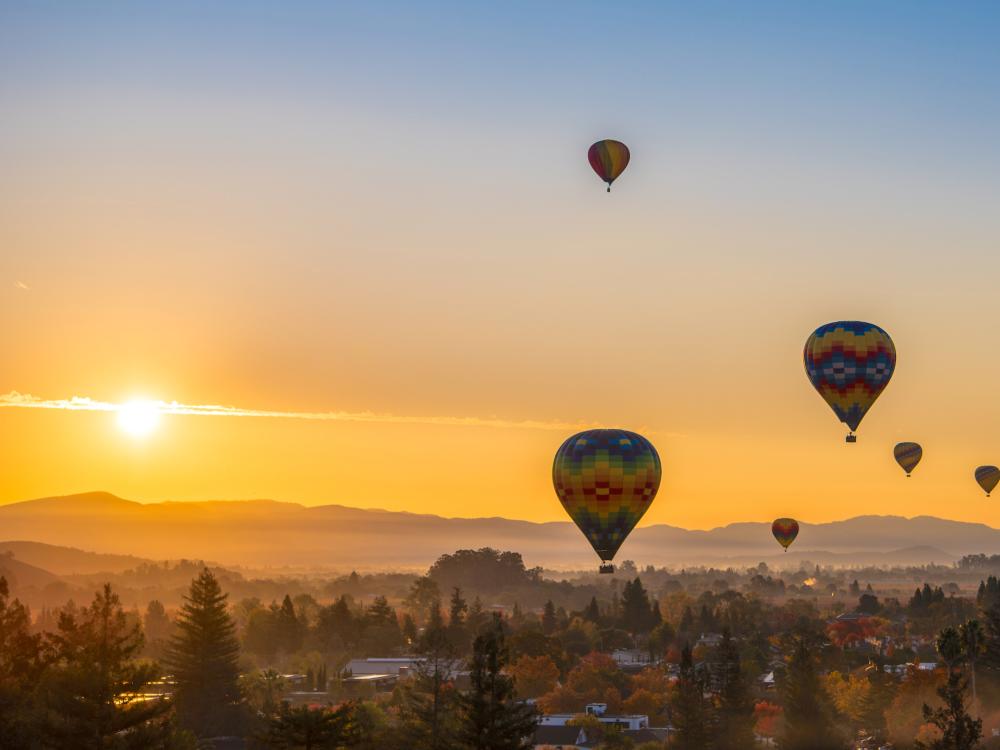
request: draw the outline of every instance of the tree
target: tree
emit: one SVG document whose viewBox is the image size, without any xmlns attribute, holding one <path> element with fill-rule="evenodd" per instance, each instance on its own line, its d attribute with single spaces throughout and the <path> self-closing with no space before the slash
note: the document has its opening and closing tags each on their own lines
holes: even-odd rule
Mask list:
<svg viewBox="0 0 1000 750">
<path fill-rule="evenodd" d="M 425 623 L 433 606 L 440 604 L 440 590 L 436 581 L 426 575 L 414 581 L 403 604 L 412 612 L 417 620 Z"/>
<path fill-rule="evenodd" d="M 241 693 L 249 705 L 255 711 L 267 716 L 273 715 L 278 711 L 280 703 L 280 697 L 286 687 L 286 681 L 279 673 L 272 669 L 254 671 L 240 676 L 239 683 Z"/>
<path fill-rule="evenodd" d="M 464 622 L 464 617 L 468 610 L 468 605 L 466 601 L 462 596 L 461 588 L 454 586 L 450 602 L 449 626 L 454 627 L 461 626 Z"/>
<path fill-rule="evenodd" d="M 690 647 L 685 644 L 681 654 L 680 672 L 675 689 L 671 708 L 675 735 L 673 746 L 678 750 L 707 750 L 709 746 L 709 710 L 704 698 L 704 685 L 695 671 Z"/>
<path fill-rule="evenodd" d="M 545 602 L 542 620 L 542 631 L 547 635 L 551 635 L 557 628 L 557 624 L 556 609 L 551 599 Z"/>
<path fill-rule="evenodd" d="M 3 739 L 5 748 L 12 750 L 26 749 L 34 746 L 33 739 L 37 731 L 35 724 L 37 718 L 33 698 L 33 691 L 46 664 L 41 636 L 30 634 L 30 616 L 26 607 L 17 599 L 9 601 L 9 591 L 6 579 L 0 575 L 0 735 Z"/>
<path fill-rule="evenodd" d="M 914 746 L 920 750 L 973 750 L 977 747 L 982 736 L 982 721 L 971 717 L 968 713 L 965 704 L 965 696 L 966 682 L 959 670 L 949 667 L 948 682 L 938 690 L 938 694 L 945 704 L 941 707 L 933 709 L 924 703 L 923 710 L 924 721 L 938 728 L 940 737 L 929 742 L 916 741 Z"/>
<path fill-rule="evenodd" d="M 399 724 L 406 748 L 413 750 L 449 750 L 456 747 L 457 721 L 457 693 L 453 684 L 453 679 L 458 663 L 443 627 L 439 626 L 425 643 L 424 660 L 416 664 L 414 680 L 403 689 Z M 440 620 L 440 606 L 437 619 Z"/>
<path fill-rule="evenodd" d="M 201 736 L 212 736 L 232 731 L 237 720 L 237 706 L 240 696 L 237 682 L 239 673 L 238 665 L 239 645 L 235 635 L 235 625 L 226 608 L 227 595 L 223 593 L 215 577 L 206 567 L 192 582 L 176 624 L 177 630 L 168 647 L 167 662 L 176 682 L 174 700 L 181 725 Z"/>
<path fill-rule="evenodd" d="M 727 627 L 723 632 L 723 639 L 719 646 L 718 657 L 720 664 L 719 687 L 717 700 L 714 750 L 743 750 L 754 747 L 754 706 L 747 683 L 742 673 L 739 651 Z"/>
<path fill-rule="evenodd" d="M 535 708 L 515 700 L 513 680 L 502 671 L 508 662 L 502 626 L 498 617 L 491 627 L 474 641 L 470 676 L 471 690 L 460 698 L 461 712 L 460 740 L 471 750 L 521 750 L 529 747 L 536 723 Z"/>
<path fill-rule="evenodd" d="M 592 599 L 583 612 L 583 619 L 595 623 L 599 622 L 600 618 L 600 610 L 595 596 L 592 596 Z"/>
<path fill-rule="evenodd" d="M 171 622 L 162 603 L 154 599 L 149 602 L 143 618 L 143 629 L 146 647 L 146 653 L 155 658 L 161 658 L 170 633 Z"/>
<path fill-rule="evenodd" d="M 960 625 L 959 634 L 962 645 L 963 654 L 970 667 L 972 697 L 974 704 L 977 699 L 976 672 L 976 665 L 982 654 L 984 647 L 985 634 L 982 625 L 974 619 Z"/>
<path fill-rule="evenodd" d="M 783 691 L 784 727 L 778 743 L 781 750 L 841 750 L 847 746 L 840 736 L 834 723 L 831 702 L 820 681 L 813 656 L 810 652 L 806 638 L 800 636 L 796 640 L 792 656 L 789 662 Z"/>
<path fill-rule="evenodd" d="M 348 737 L 351 705 L 346 704 L 335 710 L 313 709 L 306 706 L 295 708 L 287 708 L 269 720 L 267 731 L 262 739 L 268 747 L 310 750 L 337 747 Z"/>
<path fill-rule="evenodd" d="M 537 698 L 549 692 L 555 688 L 559 678 L 559 669 L 550 657 L 545 655 L 537 656 L 522 655 L 512 666 L 510 670 L 519 698 Z"/>
<path fill-rule="evenodd" d="M 141 664 L 135 661 L 143 646 L 143 637 L 138 623 L 129 624 L 117 595 L 107 583 L 89 607 L 78 614 L 62 612 L 56 633 L 48 635 L 54 654 L 54 665 L 43 677 L 39 688 L 44 715 L 40 736 L 45 747 L 102 750 L 109 747 L 125 749 L 169 748 L 174 736 L 168 718 L 170 706 L 166 700 L 143 701 L 140 697 L 146 686 L 159 676 L 152 664 Z"/>
<path fill-rule="evenodd" d="M 283 653 L 290 654 L 296 652 L 301 648 L 304 635 L 305 627 L 300 621 L 296 613 L 295 608 L 290 596 L 286 594 L 280 607 L 274 611 L 274 634 L 276 638 L 278 647 Z"/>
<path fill-rule="evenodd" d="M 650 600 L 639 578 L 637 577 L 632 581 L 626 582 L 621 599 L 622 617 L 622 626 L 631 633 L 638 634 L 648 633 L 659 621 L 659 611 Z"/>
</svg>

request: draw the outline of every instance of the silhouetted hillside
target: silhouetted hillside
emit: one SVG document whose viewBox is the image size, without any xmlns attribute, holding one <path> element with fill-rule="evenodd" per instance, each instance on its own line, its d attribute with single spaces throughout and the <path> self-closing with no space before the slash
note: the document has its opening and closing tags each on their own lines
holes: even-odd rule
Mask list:
<svg viewBox="0 0 1000 750">
<path fill-rule="evenodd" d="M 529 564 L 555 568 L 591 568 L 597 560 L 575 527 L 565 522 L 537 523 L 499 518 L 459 519 L 330 505 L 314 507 L 270 500 L 136 503 L 103 492 L 86 494 L 27 501 L 0 507 L 0 534 L 7 538 L 114 553 L 104 557 L 80 557 L 80 550 L 50 550 L 22 545 L 16 556 L 50 570 L 84 572 L 133 566 L 136 562 L 113 555 L 137 555 L 146 559 L 207 559 L 254 568 L 290 566 L 345 569 L 424 568 L 440 555 L 462 548 L 489 546 L 520 551 Z M 640 565 L 744 564 L 763 560 L 780 565 L 806 559 L 828 564 L 859 565 L 921 564 L 950 561 L 968 552 L 1000 553 L 1000 531 L 986 526 L 927 517 L 865 516 L 827 524 L 802 524 L 799 540 L 786 556 L 772 539 L 768 523 L 739 523 L 707 531 L 691 531 L 659 524 L 637 529 L 619 552 L 619 560 L 633 559 Z"/>
</svg>

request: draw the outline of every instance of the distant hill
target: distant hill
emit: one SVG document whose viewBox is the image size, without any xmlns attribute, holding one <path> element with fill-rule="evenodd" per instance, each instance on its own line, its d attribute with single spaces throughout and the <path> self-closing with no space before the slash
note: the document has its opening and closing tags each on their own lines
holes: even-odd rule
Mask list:
<svg viewBox="0 0 1000 750">
<path fill-rule="evenodd" d="M 21 561 L 7 554 L 0 552 L 0 577 L 4 577 L 7 581 L 10 591 L 16 594 L 19 589 L 26 587 L 31 587 L 39 589 L 51 583 L 58 582 L 60 578 L 48 571 Z"/>
<path fill-rule="evenodd" d="M 57 575 L 116 573 L 134 568 L 148 560 L 130 555 L 101 554 L 78 549 L 31 541 L 0 541 L 0 555 L 9 552 L 19 561 L 43 568 Z"/>
<path fill-rule="evenodd" d="M 527 564 L 560 569 L 594 567 L 597 560 L 575 527 L 567 522 L 537 523 L 499 518 L 459 519 L 331 505 L 312 507 L 270 500 L 137 503 L 106 493 L 99 492 L 26 501 L 0 507 L 0 537 L 112 553 L 96 556 L 74 549 L 47 550 L 21 542 L 0 543 L 0 549 L 15 549 L 17 558 L 63 574 L 134 566 L 130 556 L 157 560 L 185 558 L 217 560 L 220 564 L 253 568 L 309 567 L 341 570 L 386 568 L 424 569 L 440 555 L 461 548 L 489 546 L 522 552 Z M 619 552 L 618 560 L 633 559 L 641 566 L 745 565 L 762 561 L 796 566 L 803 561 L 847 566 L 948 563 L 967 553 L 1000 553 L 1000 531 L 984 525 L 928 517 L 864 516 L 831 523 L 803 525 L 793 551 L 783 555 L 772 538 L 767 523 L 737 523 L 707 531 L 689 531 L 664 524 L 637 529 Z"/>
</svg>

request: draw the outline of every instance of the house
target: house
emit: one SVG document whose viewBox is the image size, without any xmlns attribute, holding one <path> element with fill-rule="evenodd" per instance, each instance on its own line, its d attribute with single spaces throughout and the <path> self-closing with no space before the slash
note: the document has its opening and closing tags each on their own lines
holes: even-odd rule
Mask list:
<svg viewBox="0 0 1000 750">
<path fill-rule="evenodd" d="M 619 668 L 634 667 L 644 667 L 654 665 L 661 660 L 651 658 L 648 651 L 637 649 L 615 649 L 612 653 L 612 657 Z"/>
<path fill-rule="evenodd" d="M 701 646 L 709 648 L 716 648 L 721 644 L 723 637 L 721 634 L 713 633 L 702 633 L 695 646 Z"/>
<path fill-rule="evenodd" d="M 612 715 L 606 714 L 607 704 L 601 703 L 593 703 L 586 706 L 585 713 L 597 717 L 601 723 L 615 726 L 626 731 L 637 731 L 649 728 L 649 720 L 647 715 Z M 539 726 L 567 726 L 578 714 L 569 713 L 565 714 L 544 714 L 539 719 Z"/>
<path fill-rule="evenodd" d="M 559 750 L 581 750 L 586 747 L 587 737 L 584 728 L 562 725 L 556 726 L 538 725 L 535 730 L 532 741 L 532 748 L 553 747 Z"/>
</svg>

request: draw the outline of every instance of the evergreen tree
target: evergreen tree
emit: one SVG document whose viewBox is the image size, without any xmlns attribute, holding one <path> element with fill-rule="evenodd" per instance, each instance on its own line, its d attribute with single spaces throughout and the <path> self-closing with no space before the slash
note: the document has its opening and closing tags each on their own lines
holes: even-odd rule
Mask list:
<svg viewBox="0 0 1000 750">
<path fill-rule="evenodd" d="M 292 654 L 301 649 L 305 628 L 296 615 L 295 608 L 290 596 L 286 594 L 280 607 L 274 613 L 273 632 L 280 650 L 287 654 Z"/>
<path fill-rule="evenodd" d="M 694 634 L 695 627 L 694 624 L 694 615 L 690 606 L 685 606 L 679 626 L 679 633 L 685 636 L 690 636 Z"/>
<path fill-rule="evenodd" d="M 788 667 L 783 691 L 784 729 L 778 743 L 781 750 L 842 750 L 848 746 L 839 735 L 834 721 L 832 704 L 821 683 L 805 637 L 798 637 Z"/>
<path fill-rule="evenodd" d="M 557 628 L 558 622 L 557 624 L 556 610 L 552 601 L 548 600 L 545 604 L 542 619 L 542 626 L 543 632 L 547 635 L 552 634 Z"/>
<path fill-rule="evenodd" d="M 316 750 L 340 747 L 349 736 L 351 706 L 346 704 L 334 710 L 314 709 L 307 706 L 296 708 L 287 708 L 269 720 L 266 732 L 262 740 L 270 748 L 291 748 L 307 750 Z"/>
<path fill-rule="evenodd" d="M 154 599 L 149 602 L 143 618 L 143 631 L 147 654 L 155 658 L 161 657 L 169 635 L 171 623 L 163 604 L 159 601 Z"/>
<path fill-rule="evenodd" d="M 942 699 L 944 706 L 932 710 L 926 703 L 923 707 L 924 720 L 938 728 L 941 737 L 928 743 L 917 741 L 914 746 L 920 750 L 973 750 L 977 747 L 982 736 L 982 721 L 971 717 L 968 713 L 965 704 L 966 682 L 959 669 L 949 668 L 948 682 L 937 690 L 938 694 Z"/>
<path fill-rule="evenodd" d="M 709 730 L 709 710 L 704 697 L 704 685 L 694 669 L 691 649 L 686 643 L 682 650 L 680 672 L 675 688 L 671 709 L 672 721 L 675 731 L 672 747 L 678 750 L 706 750 L 710 747 Z"/>
<path fill-rule="evenodd" d="M 416 665 L 414 681 L 404 688 L 400 714 L 400 729 L 407 748 L 414 750 L 448 750 L 456 747 L 457 721 L 457 694 L 452 683 L 452 679 L 459 662 L 442 626 L 431 632 L 425 641 L 424 659 Z"/>
<path fill-rule="evenodd" d="M 33 691 L 42 673 L 46 662 L 41 636 L 30 634 L 30 616 L 26 607 L 17 598 L 10 602 L 7 580 L 0 575 L 0 737 L 8 750 L 25 750 L 35 746 L 34 739 L 37 732 L 36 723 L 37 718 L 33 698 Z"/>
<path fill-rule="evenodd" d="M 493 626 L 475 639 L 470 677 L 471 689 L 460 698 L 461 716 L 460 740 L 468 750 L 522 750 L 531 746 L 531 740 L 536 724 L 536 716 L 534 707 L 515 700 L 513 680 L 503 672 L 508 660 L 500 618 L 494 618 Z"/>
<path fill-rule="evenodd" d="M 976 667 L 984 649 L 985 636 L 983 627 L 978 620 L 973 619 L 961 625 L 959 629 L 959 635 L 962 643 L 963 655 L 968 664 L 970 669 L 972 696 L 973 702 L 977 701 Z"/>
<path fill-rule="evenodd" d="M 466 601 L 462 596 L 461 588 L 454 587 L 450 603 L 450 614 L 449 625 L 454 628 L 463 625 L 465 621 L 465 616 L 468 610 L 468 605 Z"/>
<path fill-rule="evenodd" d="M 600 618 L 600 610 L 595 596 L 592 596 L 592 599 L 583 612 L 583 619 L 595 623 L 599 622 Z"/>
<path fill-rule="evenodd" d="M 215 736 L 233 731 L 238 720 L 239 691 L 237 686 L 239 645 L 235 635 L 235 625 L 226 608 L 227 595 L 223 593 L 215 576 L 206 568 L 193 580 L 177 621 L 177 631 L 168 648 L 167 661 L 176 682 L 174 699 L 180 723 L 200 736 Z"/>
<path fill-rule="evenodd" d="M 642 634 L 647 633 L 659 622 L 658 611 L 654 614 L 654 608 L 638 576 L 632 581 L 626 582 L 621 599 L 622 623 L 623 628 L 633 634 Z"/>
<path fill-rule="evenodd" d="M 403 622 L 401 630 L 403 636 L 408 645 L 412 645 L 416 643 L 418 636 L 417 628 L 412 616 L 408 613 L 405 613 L 403 618 Z"/>
<path fill-rule="evenodd" d="M 719 647 L 720 676 L 715 723 L 715 740 L 713 746 L 714 750 L 745 750 L 754 746 L 754 705 L 747 682 L 742 674 L 739 651 L 727 628 L 723 632 L 723 639 Z"/>
<path fill-rule="evenodd" d="M 167 715 L 171 707 L 166 700 L 144 701 L 137 699 L 146 686 L 158 676 L 155 666 L 135 662 L 143 646 L 143 637 L 138 623 L 129 624 L 118 597 L 107 583 L 89 607 L 78 614 L 62 613 L 56 634 L 49 634 L 55 661 L 40 682 L 40 696 L 45 715 L 40 734 L 43 747 L 100 750 L 109 747 L 140 750 L 171 747 L 174 737 Z"/>
</svg>

